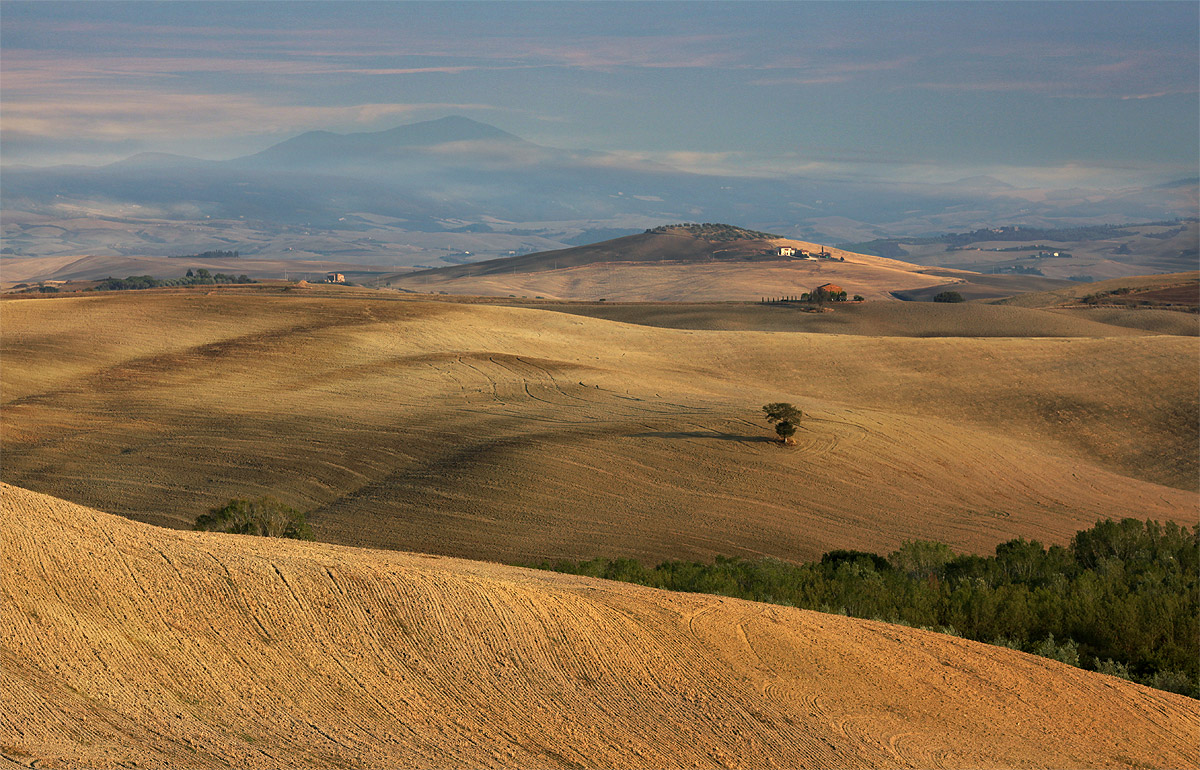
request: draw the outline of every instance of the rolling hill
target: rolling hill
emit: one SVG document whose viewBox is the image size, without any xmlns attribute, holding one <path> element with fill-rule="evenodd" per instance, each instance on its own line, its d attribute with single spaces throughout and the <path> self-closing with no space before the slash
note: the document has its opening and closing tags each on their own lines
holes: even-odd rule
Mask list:
<svg viewBox="0 0 1200 770">
<path fill-rule="evenodd" d="M 710 559 L 717 554 L 805 559 L 839 547 L 887 552 L 911 537 L 943 540 L 959 551 L 987 551 L 1017 535 L 1057 544 L 1103 517 L 1195 520 L 1198 356 L 1194 338 L 1153 334 L 1028 309 L 967 305 L 950 317 L 845 315 L 857 329 L 848 335 L 827 324 L 805 331 L 719 331 L 645 326 L 530 308 L 426 301 L 362 290 L 251 288 L 211 291 L 151 291 L 0 302 L 4 481 L 151 523 L 186 528 L 199 514 L 232 498 L 271 494 L 309 513 L 318 536 L 325 541 L 512 562 L 603 556 Z M 784 399 L 806 411 L 795 449 L 776 444 L 759 406 Z M 937 324 L 972 329 L 973 337 L 921 337 Z"/>
<path fill-rule="evenodd" d="M 538 302 L 516 305 L 654 327 L 697 330 L 799 332 L 885 337 L 1109 337 L 1157 333 L 1200 337 L 1200 320 L 1189 314 L 1152 310 L 1118 314 L 1115 318 L 1092 313 L 1006 306 L 1002 308 L 978 303 L 886 302 L 850 303 L 838 306 L 834 312 L 813 313 L 798 305 L 724 302 L 592 302 Z M 1146 324 L 1122 323 L 1128 315 L 1145 316 Z"/>
<path fill-rule="evenodd" d="M 385 270 L 351 263 L 298 260 L 274 260 L 230 258 L 192 259 L 169 257 L 93 256 L 46 257 L 4 260 L 2 287 L 7 288 L 19 283 L 33 283 L 47 281 L 84 281 L 115 277 L 122 278 L 133 275 L 150 275 L 157 278 L 178 278 L 191 269 L 201 268 L 238 275 L 245 274 L 254 279 L 280 279 L 287 277 L 321 281 L 326 271 L 337 271 L 359 280 L 381 274 Z"/>
<path fill-rule="evenodd" d="M 1200 222 L 1193 215 L 1186 219 L 1118 225 L 1051 228 L 1024 225 L 982 229 L 970 232 L 911 239 L 896 238 L 844 245 L 847 249 L 905 259 L 925 264 L 988 273 L 1006 273 L 1062 279 L 1073 277 L 1086 282 L 1154 273 L 1172 273 L 1193 268 L 1200 259 Z"/>
<path fill-rule="evenodd" d="M 373 283 L 428 293 L 538 297 L 577 300 L 674 301 L 755 300 L 765 296 L 797 296 L 823 284 L 835 282 L 852 294 L 861 294 L 870 299 L 890 298 L 892 291 L 940 286 L 963 279 L 926 274 L 922 267 L 886 258 L 863 255 L 731 226 L 706 224 L 666 226 L 636 234 L 589 245 L 377 278 Z M 801 259 L 800 253 L 827 254 L 825 259 Z M 779 256 L 782 246 L 796 250 L 796 256 Z"/>
<path fill-rule="evenodd" d="M 1077 308 L 1091 304 L 1093 308 L 1124 305 L 1135 299 L 1144 299 L 1147 309 L 1163 309 L 1168 307 L 1193 313 L 1200 309 L 1200 272 L 1186 272 L 1117 278 L 1093 283 L 1070 286 L 1050 291 L 1032 292 L 1000 300 L 995 304 L 1034 308 Z M 1088 297 L 1096 298 L 1093 303 L 1087 302 Z"/>
<path fill-rule="evenodd" d="M 1003 648 L 887 624 L 717 597 L 669 593 L 622 584 L 428 556 L 154 528 L 4 484 L 0 489 L 5 535 L 0 552 L 0 758 L 17 765 L 67 767 L 632 767 L 696 766 L 711 767 L 1197 767 L 1200 708 L 1194 700 Z"/>
</svg>

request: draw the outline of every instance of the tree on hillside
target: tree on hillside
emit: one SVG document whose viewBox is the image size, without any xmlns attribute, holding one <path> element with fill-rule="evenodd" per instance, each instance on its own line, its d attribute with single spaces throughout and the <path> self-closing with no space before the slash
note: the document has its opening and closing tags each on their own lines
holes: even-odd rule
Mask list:
<svg viewBox="0 0 1200 770">
<path fill-rule="evenodd" d="M 264 497 L 256 500 L 236 499 L 230 500 L 226 505 L 199 516 L 194 525 L 194 530 L 277 537 L 305 540 L 314 540 L 315 538 L 304 514 L 271 497 Z"/>
<path fill-rule="evenodd" d="M 792 437 L 796 431 L 796 426 L 802 417 L 801 410 L 786 402 L 768 404 L 762 407 L 768 422 L 775 425 L 776 432 L 785 444 L 794 444 Z"/>
</svg>

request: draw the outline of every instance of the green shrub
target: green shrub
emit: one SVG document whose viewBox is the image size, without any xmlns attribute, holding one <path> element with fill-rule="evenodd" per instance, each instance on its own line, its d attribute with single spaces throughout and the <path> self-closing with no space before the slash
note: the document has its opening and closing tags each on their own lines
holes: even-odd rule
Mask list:
<svg viewBox="0 0 1200 770">
<path fill-rule="evenodd" d="M 1030 651 L 1034 654 L 1078 667 L 1080 663 L 1078 651 L 1078 646 L 1074 640 L 1068 639 L 1060 644 L 1055 642 L 1054 635 L 1050 634 L 1045 640 L 1034 645 Z"/>
<path fill-rule="evenodd" d="M 818 562 L 790 563 L 772 559 L 749 561 L 718 556 L 713 564 L 669 561 L 650 568 L 630 559 L 543 563 L 541 568 L 627 581 L 670 590 L 713 593 L 938 630 L 951 629 L 967 638 L 1017 649 L 1106 673 L 1165 690 L 1200 698 L 1200 525 L 1185 528 L 1173 522 L 1105 520 L 1076 534 L 1069 546 L 1050 546 L 1019 538 L 996 545 L 994 556 L 955 555 L 945 543 L 909 540 L 888 556 L 848 550 L 829 551 Z"/>
<path fill-rule="evenodd" d="M 316 539 L 303 513 L 296 510 L 271 497 L 263 497 L 256 500 L 234 499 L 222 507 L 212 509 L 209 513 L 200 515 L 196 520 L 193 530 L 208 531 L 310 540 Z"/>
<path fill-rule="evenodd" d="M 1095 669 L 1097 672 L 1114 676 L 1128 680 L 1132 679 L 1126 665 L 1115 661 L 1110 658 L 1102 661 L 1097 658 Z"/>
<path fill-rule="evenodd" d="M 946 303 L 960 303 L 964 301 L 963 297 L 959 292 L 953 291 L 943 291 L 933 297 L 933 302 Z"/>
<path fill-rule="evenodd" d="M 1193 697 L 1200 695 L 1200 682 L 1193 679 L 1180 669 L 1169 669 L 1160 671 L 1142 679 L 1141 683 L 1154 688 Z"/>
</svg>

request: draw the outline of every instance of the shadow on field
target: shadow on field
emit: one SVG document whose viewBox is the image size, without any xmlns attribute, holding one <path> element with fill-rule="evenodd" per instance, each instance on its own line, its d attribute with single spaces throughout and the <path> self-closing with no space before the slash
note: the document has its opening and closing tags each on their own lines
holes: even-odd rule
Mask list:
<svg viewBox="0 0 1200 770">
<path fill-rule="evenodd" d="M 631 434 L 632 437 L 648 437 L 678 439 L 694 438 L 744 442 L 769 442 L 778 443 L 778 439 L 767 436 L 750 436 L 709 431 L 679 431 L 675 432 L 647 432 Z"/>
</svg>

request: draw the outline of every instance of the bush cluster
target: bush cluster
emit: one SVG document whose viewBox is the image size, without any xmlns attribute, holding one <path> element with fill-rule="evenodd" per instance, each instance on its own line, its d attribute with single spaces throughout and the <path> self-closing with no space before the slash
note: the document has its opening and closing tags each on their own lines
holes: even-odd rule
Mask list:
<svg viewBox="0 0 1200 770">
<path fill-rule="evenodd" d="M 776 239 L 781 236 L 759 231 L 750 230 L 732 225 L 717 223 L 678 223 L 680 224 L 665 225 L 645 230 L 645 234 L 656 234 L 683 231 L 700 238 L 710 241 L 726 241 Z"/>
<path fill-rule="evenodd" d="M 1193 697 L 1200 697 L 1200 524 L 1190 529 L 1173 524 L 1127 519 L 1117 522 L 1107 520 L 1077 534 L 1066 548 L 1018 539 L 999 544 L 993 556 L 955 555 L 945 543 L 912 540 L 888 556 L 845 550 L 827 552 L 818 562 L 795 564 L 769 559 L 749 561 L 719 556 L 713 564 L 668 560 L 651 569 L 632 559 L 542 562 L 542 569 L 631 582 L 671 590 L 708 593 L 824 611 L 942 631 L 985 642 L 1007 646 Z"/>
<path fill-rule="evenodd" d="M 316 539 L 304 514 L 271 497 L 264 497 L 256 500 L 234 499 L 224 505 L 198 517 L 194 525 L 193 530 L 223 532 L 227 533 L 310 540 Z"/>
<path fill-rule="evenodd" d="M 122 279 L 109 277 L 99 282 L 92 290 L 99 291 L 132 290 L 167 287 L 224 284 L 246 284 L 255 282 L 246 275 L 235 276 L 230 274 L 214 273 L 202 268 L 194 271 L 190 269 L 184 277 L 173 279 L 157 279 L 148 275 L 132 276 Z"/>
</svg>

